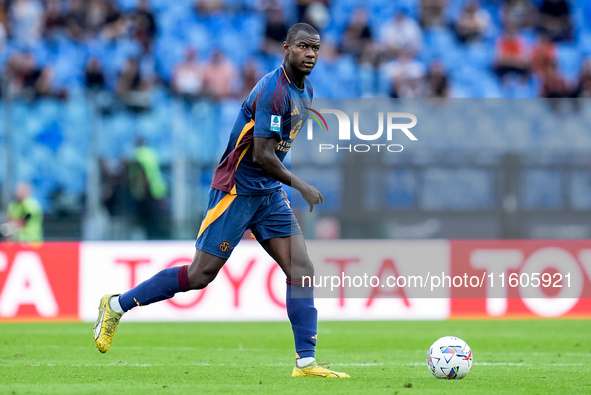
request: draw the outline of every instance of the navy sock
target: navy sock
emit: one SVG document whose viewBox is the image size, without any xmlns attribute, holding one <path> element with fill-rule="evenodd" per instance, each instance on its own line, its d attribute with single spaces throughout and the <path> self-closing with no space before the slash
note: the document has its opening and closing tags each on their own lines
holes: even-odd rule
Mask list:
<svg viewBox="0 0 591 395">
<path fill-rule="evenodd" d="M 188 283 L 187 266 L 182 266 L 165 269 L 123 294 L 119 298 L 119 302 L 123 310 L 127 311 L 134 307 L 146 305 L 156 302 L 171 298 L 178 292 L 189 290 Z"/>
<path fill-rule="evenodd" d="M 286 304 L 288 316 L 291 323 L 294 336 L 296 352 L 299 358 L 315 357 L 315 351 L 317 332 L 317 311 L 314 306 L 313 291 L 313 287 L 301 287 L 293 286 L 288 283 L 287 288 Z"/>
</svg>

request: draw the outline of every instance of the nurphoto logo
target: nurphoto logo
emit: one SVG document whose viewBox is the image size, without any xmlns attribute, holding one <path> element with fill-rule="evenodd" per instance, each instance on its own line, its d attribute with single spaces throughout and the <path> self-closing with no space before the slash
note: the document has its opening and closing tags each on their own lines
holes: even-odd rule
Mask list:
<svg viewBox="0 0 591 395">
<path fill-rule="evenodd" d="M 400 144 L 391 143 L 396 132 L 402 132 L 410 141 L 418 141 L 417 137 L 409 130 L 417 125 L 417 118 L 413 113 L 399 112 L 377 112 L 378 126 L 376 132 L 375 125 L 370 133 L 366 122 L 360 126 L 360 121 L 359 112 L 353 112 L 353 127 L 351 127 L 351 120 L 348 114 L 342 110 L 334 109 L 321 109 L 320 112 L 306 106 L 310 118 L 307 123 L 307 140 L 314 140 L 314 120 L 318 125 L 321 131 L 329 131 L 328 123 L 322 114 L 330 114 L 335 115 L 338 123 L 338 143 L 334 144 L 322 143 L 318 145 L 319 152 L 329 151 L 364 152 L 378 152 L 382 151 L 393 152 L 401 152 L 405 148 Z M 344 144 L 340 142 L 350 142 L 352 139 L 352 133 L 356 139 L 372 143 L 350 144 Z M 379 143 L 380 140 L 383 141 L 384 130 L 387 143 Z"/>
</svg>

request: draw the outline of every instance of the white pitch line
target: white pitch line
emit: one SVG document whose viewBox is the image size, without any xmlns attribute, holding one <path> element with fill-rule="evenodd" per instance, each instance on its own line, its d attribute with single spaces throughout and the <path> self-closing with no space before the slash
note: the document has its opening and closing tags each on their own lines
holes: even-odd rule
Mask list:
<svg viewBox="0 0 591 395">
<path fill-rule="evenodd" d="M 572 366 L 587 366 L 583 363 L 555 363 L 535 364 L 531 363 L 511 362 L 473 362 L 474 365 L 485 366 L 563 366 L 567 367 Z M 426 365 L 426 362 L 412 362 L 414 363 L 400 364 L 393 364 L 391 365 L 415 366 L 419 366 Z"/>
<path fill-rule="evenodd" d="M 503 362 L 474 362 L 474 365 L 487 366 L 563 366 L 567 367 L 572 366 L 586 366 L 582 363 L 553 363 L 539 364 L 525 363 Z"/>
<path fill-rule="evenodd" d="M 179 366 L 215 366 L 219 367 L 228 366 L 244 366 L 240 364 L 232 364 L 218 363 L 214 364 L 210 363 L 201 363 L 197 362 L 195 363 L 171 364 L 154 364 L 144 363 L 140 364 L 130 363 L 102 363 L 92 364 L 88 363 L 84 364 L 56 364 L 52 363 L 40 364 L 27 364 L 23 365 L 15 364 L 0 364 L 0 367 L 24 367 L 22 366 L 31 367 L 156 367 Z M 332 366 L 384 366 L 384 364 L 378 363 L 341 363 L 337 364 L 333 364 Z M 284 367 L 291 366 L 294 364 L 282 363 L 277 363 L 273 364 L 265 364 L 265 366 L 272 367 Z"/>
<path fill-rule="evenodd" d="M 179 346 L 155 346 L 148 349 L 155 351 L 193 351 L 212 350 L 222 352 L 232 351 L 249 352 L 269 351 L 265 348 L 250 348 L 238 347 L 234 348 L 214 347 L 209 348 L 205 347 Z M 507 352 L 503 354 L 506 356 L 513 356 L 517 359 L 522 357 L 523 355 L 534 356 L 557 357 L 558 352 L 554 351 L 542 352 L 544 351 L 534 351 L 530 352 Z M 590 350 L 585 352 L 564 352 L 560 353 L 561 357 L 586 358 L 591 358 L 591 354 Z M 120 349 L 135 351 L 137 350 L 144 351 L 148 348 L 144 346 L 119 346 Z M 43 346 L 46 348 L 57 349 L 63 349 L 64 345 L 50 345 L 52 344 Z M 89 348 L 88 346 L 67 346 L 68 349 L 74 349 L 85 350 Z M 416 350 L 398 350 L 409 353 L 416 352 Z M 340 365 L 343 366 L 356 366 L 354 365 Z"/>
<path fill-rule="evenodd" d="M 0 367 L 92 367 L 182 367 L 201 366 L 224 367 L 233 367 L 244 366 L 240 364 L 212 363 L 202 362 L 191 362 L 193 363 L 171 364 L 129 363 L 96 363 L 74 364 L 57 364 L 53 363 L 39 364 L 27 364 L 23 365 L 17 364 L 0 364 Z M 481 366 L 543 366 L 566 367 L 577 367 L 586 366 L 586 364 L 580 363 L 550 363 L 540 364 L 509 362 L 474 362 L 474 365 Z M 363 367 L 386 366 L 426 366 L 426 362 L 414 362 L 410 363 L 336 363 L 332 366 L 341 366 L 345 367 L 350 366 Z M 284 363 L 271 363 L 264 366 L 273 367 L 283 367 L 292 366 L 292 364 Z"/>
</svg>

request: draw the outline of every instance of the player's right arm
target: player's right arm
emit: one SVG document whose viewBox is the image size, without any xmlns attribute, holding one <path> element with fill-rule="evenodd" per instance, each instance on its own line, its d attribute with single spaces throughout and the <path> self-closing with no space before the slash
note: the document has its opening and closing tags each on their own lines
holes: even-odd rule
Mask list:
<svg viewBox="0 0 591 395">
<path fill-rule="evenodd" d="M 324 199 L 321 193 L 314 187 L 310 185 L 291 173 L 278 158 L 275 152 L 275 148 L 280 141 L 277 137 L 254 137 L 253 154 L 253 159 L 254 163 L 271 176 L 280 182 L 293 188 L 299 191 L 303 198 L 310 205 L 310 212 L 312 212 L 315 204 L 324 204 Z"/>
<path fill-rule="evenodd" d="M 277 82 L 272 80 L 263 87 L 255 100 L 256 106 L 254 117 L 255 121 L 253 136 L 253 162 L 271 177 L 286 185 L 298 190 L 310 207 L 312 212 L 314 205 L 323 203 L 324 199 L 321 193 L 315 188 L 292 174 L 283 164 L 276 153 L 276 148 L 281 140 L 281 117 L 289 117 L 291 112 L 289 102 L 286 97 L 287 91 L 285 87 L 287 82 L 282 80 L 283 76 L 279 74 Z"/>
</svg>

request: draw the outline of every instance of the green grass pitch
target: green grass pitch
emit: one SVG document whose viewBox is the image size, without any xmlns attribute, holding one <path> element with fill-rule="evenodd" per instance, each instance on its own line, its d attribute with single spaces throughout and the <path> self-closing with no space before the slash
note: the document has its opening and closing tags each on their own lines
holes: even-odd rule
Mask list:
<svg viewBox="0 0 591 395">
<path fill-rule="evenodd" d="M 591 393 L 591 320 L 492 320 L 474 321 L 453 320 L 449 321 L 347 322 L 320 322 L 317 358 L 333 362 L 333 368 L 351 374 L 351 379 L 290 378 L 294 352 L 289 322 L 257 323 L 121 323 L 110 351 L 103 355 L 94 348 L 91 323 L 0 323 L 0 394 L 126 394 L 269 393 L 460 394 L 556 394 Z M 427 349 L 434 340 L 445 335 L 456 335 L 466 340 L 473 350 L 475 365 L 464 380 L 437 380 L 429 373 L 425 362 Z"/>
</svg>

